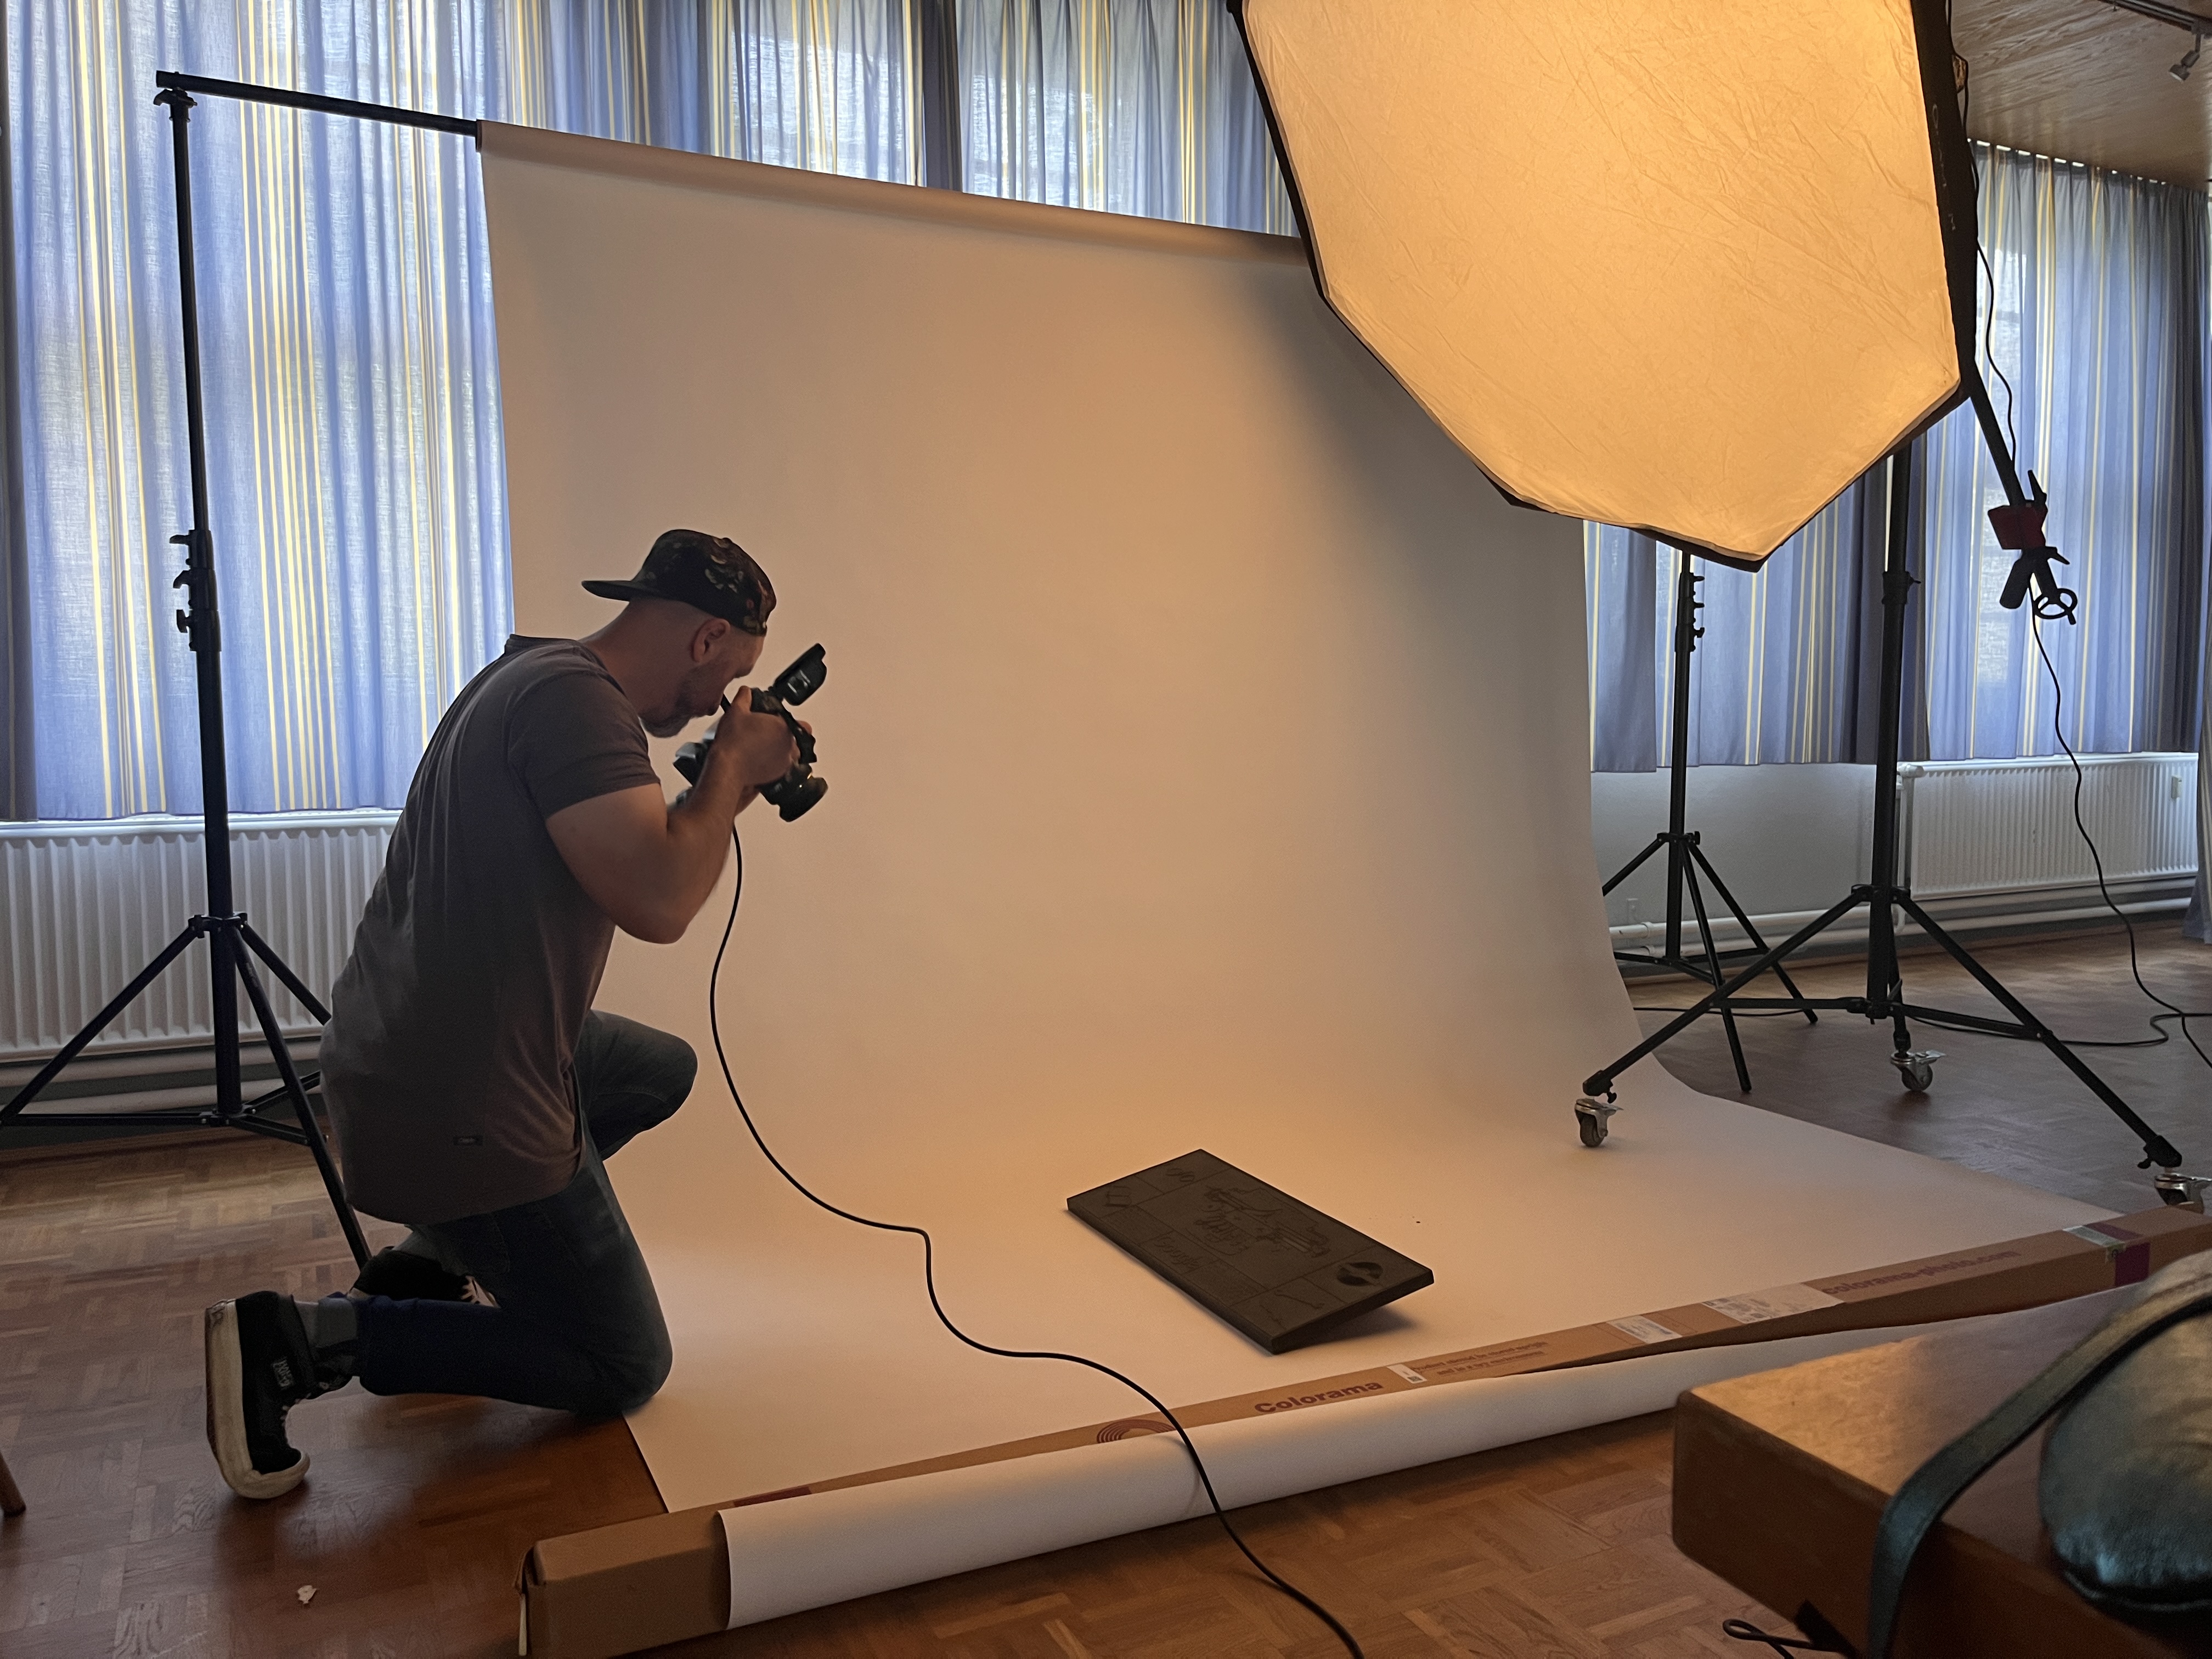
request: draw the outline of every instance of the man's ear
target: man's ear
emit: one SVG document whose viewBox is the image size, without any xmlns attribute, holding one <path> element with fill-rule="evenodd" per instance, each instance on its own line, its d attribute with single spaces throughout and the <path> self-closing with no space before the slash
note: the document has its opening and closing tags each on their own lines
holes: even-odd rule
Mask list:
<svg viewBox="0 0 2212 1659">
<path fill-rule="evenodd" d="M 702 664 L 711 659 L 723 640 L 732 630 L 732 625 L 725 618 L 710 617 L 696 629 L 690 645 L 691 659 L 696 664 Z"/>
</svg>

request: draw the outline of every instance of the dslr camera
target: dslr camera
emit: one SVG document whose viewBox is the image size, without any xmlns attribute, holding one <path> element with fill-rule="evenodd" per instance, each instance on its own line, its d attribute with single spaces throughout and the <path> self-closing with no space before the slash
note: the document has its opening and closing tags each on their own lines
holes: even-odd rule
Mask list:
<svg viewBox="0 0 2212 1659">
<path fill-rule="evenodd" d="M 778 715 L 784 720 L 797 745 L 799 757 L 786 775 L 760 790 L 763 797 L 776 806 L 783 822 L 796 820 L 813 806 L 827 792 L 827 781 L 811 773 L 817 750 L 812 736 L 788 710 L 805 702 L 826 680 L 825 647 L 818 642 L 783 671 L 769 688 L 750 692 L 753 713 Z M 713 737 L 683 744 L 673 759 L 676 769 L 690 784 L 698 781 Z"/>
</svg>

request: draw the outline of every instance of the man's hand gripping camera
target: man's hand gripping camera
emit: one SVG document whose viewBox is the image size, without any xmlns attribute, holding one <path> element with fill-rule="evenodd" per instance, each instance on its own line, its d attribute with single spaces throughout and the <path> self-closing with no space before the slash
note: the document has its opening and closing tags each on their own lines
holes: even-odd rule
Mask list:
<svg viewBox="0 0 2212 1659">
<path fill-rule="evenodd" d="M 818 642 L 780 674 L 769 688 L 750 692 L 753 713 L 778 715 L 785 721 L 798 748 L 799 758 L 784 775 L 761 789 L 762 796 L 777 807 L 781 819 L 788 823 L 802 816 L 827 793 L 827 781 L 811 773 L 817 749 L 811 733 L 789 712 L 790 707 L 804 703 L 826 680 L 825 648 Z M 712 735 L 681 746 L 674 759 L 676 769 L 689 782 L 696 784 L 713 739 Z"/>
</svg>

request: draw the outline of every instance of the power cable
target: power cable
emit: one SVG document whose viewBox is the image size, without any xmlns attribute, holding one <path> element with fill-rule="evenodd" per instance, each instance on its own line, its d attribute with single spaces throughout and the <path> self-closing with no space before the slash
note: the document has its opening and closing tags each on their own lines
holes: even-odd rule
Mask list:
<svg viewBox="0 0 2212 1659">
<path fill-rule="evenodd" d="M 2030 633 L 2054 691 L 2052 732 L 2072 767 L 2075 780 L 2071 799 L 2073 818 L 2079 835 L 2090 853 L 2102 901 L 2125 928 L 2132 978 L 2144 996 L 2167 1012 L 2151 1018 L 2155 1028 L 2163 1018 L 2178 1018 L 2183 1036 L 2209 1067 L 2212 1067 L 2212 1059 L 2190 1030 L 2188 1022 L 2191 1017 L 2207 1017 L 2203 1011 L 2187 1012 L 2152 991 L 2142 975 L 2137 951 L 2137 938 L 2132 921 L 2111 895 L 2100 854 L 2082 818 L 2081 799 L 2086 778 L 2080 760 L 2063 732 L 2062 720 L 2063 701 L 2063 685 L 2041 636 L 2039 617 L 2032 613 L 2029 619 Z"/>
<path fill-rule="evenodd" d="M 2182 1036 L 2209 1068 L 2212 1059 L 2188 1027 L 2191 1018 L 2212 1018 L 2212 1011 L 2185 1011 L 2152 990 L 2141 973 L 2137 936 L 2131 919 L 2112 895 L 2100 852 L 2086 824 L 2081 805 L 2086 780 L 2084 770 L 2063 728 L 2063 688 L 2040 633 L 2039 617 L 2030 612 L 2030 634 L 2053 690 L 2052 732 L 2072 769 L 2071 813 L 2076 830 L 2091 857 L 2101 901 L 2124 927 L 2128 942 L 2131 978 L 2144 996 L 2165 1012 L 2148 1018 L 2157 1035 L 2151 1038 L 2132 1040 L 2059 1038 L 2067 1047 L 2117 1048 L 2160 1046 L 2172 1040 L 2163 1026 L 2166 1021 L 2179 1021 Z M 1996 1031 L 1922 1014 L 1919 1024 L 1956 1033 L 2033 1042 L 2042 1039 L 2029 1031 Z M 1738 1011 L 1738 1019 L 1790 1017 L 1796 1011 Z M 1680 1013 L 1686 1007 L 1635 1005 L 1634 1012 Z"/>
<path fill-rule="evenodd" d="M 934 1279 L 934 1244 L 931 1233 L 920 1226 L 882 1221 L 845 1210 L 813 1192 L 783 1164 L 768 1144 L 750 1115 L 734 1081 L 719 1029 L 719 978 L 742 896 L 744 871 L 742 842 L 733 824 L 731 836 L 735 859 L 735 881 L 730 909 L 715 955 L 709 981 L 710 1030 L 717 1059 L 727 1091 L 754 1142 L 770 1166 L 806 1200 L 828 1212 L 865 1228 L 917 1237 L 923 1243 L 925 1286 L 934 1316 L 950 1334 L 969 1347 L 996 1357 L 1057 1361 L 1086 1368 L 1118 1382 L 1142 1398 L 1162 1416 L 1179 1438 L 1200 1482 L 1215 1518 L 1237 1549 L 1267 1581 L 1314 1614 L 1334 1635 L 1352 1659 L 1364 1659 L 1363 1650 L 1344 1625 L 1319 1602 L 1289 1583 L 1259 1559 L 1230 1522 L 1203 1461 L 1183 1424 L 1160 1399 L 1136 1381 L 1107 1364 L 1085 1357 L 1058 1352 L 1009 1350 L 983 1342 L 962 1331 L 944 1310 Z"/>
<path fill-rule="evenodd" d="M 1784 1659 L 1795 1653 L 1835 1654 L 1842 1650 L 1824 1642 L 1795 1639 L 1771 1634 L 1741 1619 L 1730 1619 L 1723 1621 L 1722 1630 L 1723 1634 L 1735 1640 L 1765 1644 Z"/>
<path fill-rule="evenodd" d="M 2016 456 L 2018 445 L 2014 418 L 2015 392 L 2010 380 L 1995 361 L 1993 328 L 1997 295 L 1994 271 L 1979 233 L 1979 210 L 1981 173 L 1978 157 L 1974 155 L 1969 140 L 1970 170 L 1973 180 L 1976 217 L 1975 251 L 1988 295 L 1988 304 L 1983 313 L 1983 358 L 2006 392 L 2005 422 L 2008 449 Z M 1953 47 L 1960 71 L 1960 114 L 1962 128 L 1971 117 L 1971 63 Z M 1947 24 L 1950 8 L 1947 4 Z"/>
<path fill-rule="evenodd" d="M 2030 608 L 2029 630 L 2053 690 L 2052 732 L 2072 767 L 2075 781 L 2071 800 L 2072 815 L 2078 833 L 2091 855 L 2102 902 L 2123 925 L 2128 941 L 2131 975 L 2141 993 L 2166 1012 L 2149 1018 L 2157 1037 L 2130 1042 L 2069 1042 L 2070 1047 L 2119 1047 L 2158 1046 L 2171 1039 L 2162 1028 L 2165 1019 L 2179 1020 L 2183 1036 L 2209 1068 L 2212 1060 L 2187 1027 L 2191 1018 L 2212 1018 L 2206 1011 L 2185 1012 L 2153 992 L 2141 975 L 2136 936 L 2131 920 L 2112 897 L 2100 851 L 2087 828 L 2081 808 L 2085 780 L 2082 768 L 2063 729 L 2063 689 L 2041 635 L 2039 623 L 2043 614 L 2039 601 Z M 1978 158 L 1972 159 L 1976 204 L 1976 253 L 1986 283 L 1990 303 L 1984 314 L 1983 356 L 2006 391 L 2006 431 L 2014 454 L 2018 454 L 2013 385 L 1995 360 L 1992 332 L 1996 300 L 1995 275 L 1980 236 L 1978 212 L 1981 178 Z M 1971 63 L 1953 49 L 1960 68 L 1960 103 L 1962 125 L 1969 118 L 1971 108 Z M 1947 1030 L 1968 1029 L 1924 1021 Z M 1947 0 L 1947 26 L 1952 8 Z"/>
</svg>

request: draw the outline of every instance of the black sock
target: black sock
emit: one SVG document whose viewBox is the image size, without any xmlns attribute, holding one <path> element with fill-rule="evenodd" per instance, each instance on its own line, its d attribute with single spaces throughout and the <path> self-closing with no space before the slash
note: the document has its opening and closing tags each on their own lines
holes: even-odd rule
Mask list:
<svg viewBox="0 0 2212 1659">
<path fill-rule="evenodd" d="M 343 1294 L 326 1297 L 316 1301 L 295 1300 L 315 1358 L 319 1379 L 332 1389 L 353 1376 L 356 1370 L 358 1325 L 357 1304 Z"/>
</svg>

